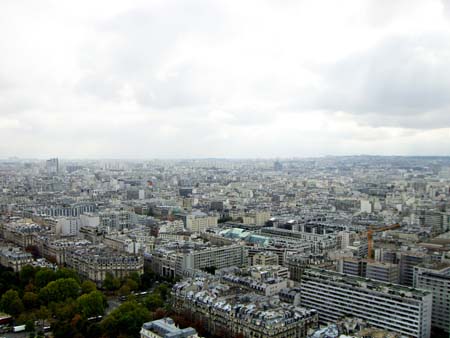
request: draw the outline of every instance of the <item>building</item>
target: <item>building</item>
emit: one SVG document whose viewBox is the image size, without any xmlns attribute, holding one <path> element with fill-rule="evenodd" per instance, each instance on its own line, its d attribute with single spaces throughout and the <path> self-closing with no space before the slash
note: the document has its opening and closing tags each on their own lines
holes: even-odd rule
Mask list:
<svg viewBox="0 0 450 338">
<path fill-rule="evenodd" d="M 206 232 L 206 230 L 210 228 L 217 227 L 218 221 L 218 217 L 216 216 L 211 216 L 207 214 L 201 212 L 197 212 L 186 216 L 186 228 L 191 231 L 197 233 Z"/>
<path fill-rule="evenodd" d="M 420 252 L 401 252 L 399 261 L 400 271 L 400 284 L 408 286 L 413 286 L 414 267 L 423 263 L 427 262 L 429 257 L 426 253 Z"/>
<path fill-rule="evenodd" d="M 339 272 L 350 275 L 363 277 L 376 280 L 392 283 L 399 283 L 399 269 L 397 264 L 395 264 L 384 262 L 380 262 L 372 261 L 364 259 L 348 258 L 343 258 L 341 261 Z"/>
<path fill-rule="evenodd" d="M 141 256 L 122 253 L 117 252 L 107 248 L 98 246 L 90 246 L 92 247 L 80 248 L 66 253 L 66 262 L 67 266 L 75 270 L 81 277 L 89 279 L 99 285 L 103 283 L 107 274 L 110 274 L 114 277 L 121 279 L 133 273 L 143 274 L 143 259 Z"/>
<path fill-rule="evenodd" d="M 433 293 L 432 326 L 450 333 L 450 265 L 435 264 L 434 265 L 422 266 L 414 266 L 414 287 L 429 290 Z"/>
<path fill-rule="evenodd" d="M 162 319 L 157 320 L 150 322 L 144 323 L 140 332 L 140 337 L 143 338 L 198 338 L 196 330 L 192 327 L 181 329 L 176 325 L 172 319 L 167 317 Z"/>
<path fill-rule="evenodd" d="M 247 264 L 248 259 L 245 247 L 237 244 L 221 246 L 210 246 L 193 244 L 188 242 L 181 245 L 174 243 L 166 247 L 159 248 L 154 251 L 151 256 L 151 266 L 153 271 L 158 274 L 166 277 L 185 276 L 189 276 L 197 270 L 213 267 L 219 269 L 235 266 L 236 267 L 241 267 Z"/>
<path fill-rule="evenodd" d="M 252 258 L 252 264 L 250 265 L 278 265 L 279 261 L 278 259 L 278 255 L 272 252 L 268 252 L 262 251 L 264 252 L 259 252 L 255 254 Z"/>
<path fill-rule="evenodd" d="M 430 338 L 432 306 L 432 296 L 431 292 L 378 281 L 371 280 L 359 277 L 346 275 L 332 271 L 316 269 L 309 269 L 304 271 L 301 282 L 300 292 L 301 296 L 301 306 L 316 309 L 319 314 L 319 321 L 324 324 L 334 322 L 343 317 L 350 315 L 364 320 L 372 326 L 391 331 L 397 332 L 411 337 L 424 338 Z"/>
<path fill-rule="evenodd" d="M 12 268 L 16 272 L 20 271 L 23 266 L 32 264 L 34 260 L 31 253 L 25 252 L 18 248 L 7 247 L 0 249 L 0 264 L 6 267 Z"/>
<path fill-rule="evenodd" d="M 58 174 L 60 170 L 59 166 L 59 162 L 58 158 L 53 158 L 46 161 L 46 165 L 47 173 L 50 174 Z"/>
<path fill-rule="evenodd" d="M 247 292 L 239 288 L 223 284 L 212 276 L 207 276 L 193 279 L 189 278 L 177 283 L 173 288 L 174 310 L 183 315 L 189 316 L 191 320 L 201 320 L 210 334 L 221 334 L 226 337 L 240 335 L 246 338 L 290 338 L 295 337 L 302 338 L 307 336 L 307 332 L 312 328 L 317 328 L 317 312 L 279 301 L 279 297 L 269 297 Z"/>
</svg>

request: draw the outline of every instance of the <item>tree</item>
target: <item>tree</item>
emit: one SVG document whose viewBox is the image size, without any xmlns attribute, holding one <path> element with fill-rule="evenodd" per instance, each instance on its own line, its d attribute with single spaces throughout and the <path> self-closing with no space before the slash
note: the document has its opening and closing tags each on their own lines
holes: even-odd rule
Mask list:
<svg viewBox="0 0 450 338">
<path fill-rule="evenodd" d="M 72 278 L 78 283 L 80 283 L 80 279 L 78 275 L 74 270 L 66 268 L 60 268 L 62 269 L 58 269 L 56 273 L 56 279 L 60 279 L 63 278 L 67 279 L 68 278 Z"/>
<path fill-rule="evenodd" d="M 156 292 L 154 292 L 146 297 L 144 302 L 146 307 L 151 311 L 155 311 L 156 309 L 161 308 L 164 306 L 164 301 L 160 293 Z"/>
<path fill-rule="evenodd" d="M 126 279 L 126 280 L 124 285 L 128 286 L 131 291 L 135 291 L 139 289 L 139 284 L 133 279 L 130 278 Z"/>
<path fill-rule="evenodd" d="M 104 296 L 101 292 L 97 291 L 93 291 L 92 293 L 86 294 L 81 295 L 77 300 L 78 308 L 80 313 L 86 318 L 102 315 L 104 314 L 106 300 Z"/>
<path fill-rule="evenodd" d="M 119 279 L 114 277 L 111 273 L 107 272 L 103 284 L 104 288 L 109 291 L 113 291 L 117 290 L 120 286 L 120 281 Z"/>
<path fill-rule="evenodd" d="M 137 337 L 141 328 L 143 323 L 148 321 L 152 318 L 150 312 L 142 305 L 133 301 L 127 301 L 114 310 L 106 317 L 103 320 L 100 324 L 105 337 Z"/>
<path fill-rule="evenodd" d="M 137 284 L 137 289 L 141 288 L 141 279 L 140 275 L 136 272 L 132 272 L 129 276 L 129 280 L 130 279 L 136 282 Z"/>
<path fill-rule="evenodd" d="M 47 286 L 46 286 L 40 290 L 39 294 L 39 298 L 43 304 L 47 304 L 51 302 L 60 302 L 64 301 L 69 298 L 76 299 L 80 292 L 80 287 L 78 283 L 72 278 L 65 278 L 50 282 Z"/>
<path fill-rule="evenodd" d="M 156 274 L 151 271 L 145 271 L 140 277 L 141 283 L 140 281 L 141 287 L 141 289 L 144 290 L 150 289 L 153 285 L 155 280 L 156 280 Z"/>
<path fill-rule="evenodd" d="M 124 284 L 125 285 L 121 285 L 123 286 L 118 290 L 119 296 L 125 296 L 129 295 L 131 291 L 128 285 Z"/>
<path fill-rule="evenodd" d="M 155 287 L 155 292 L 158 292 L 161 296 L 164 301 L 167 300 L 168 296 L 170 292 L 168 285 L 163 283 L 164 284 L 160 284 L 156 289 Z"/>
<path fill-rule="evenodd" d="M 0 309 L 9 314 L 13 316 L 17 316 L 18 315 L 22 312 L 24 311 L 24 306 L 21 299 L 20 298 L 18 292 L 15 290 L 8 290 L 7 292 L 2 295 L 0 302 Z"/>
<path fill-rule="evenodd" d="M 87 280 L 81 284 L 81 289 L 83 294 L 87 294 L 97 290 L 96 285 L 94 282 Z"/>
<path fill-rule="evenodd" d="M 29 265 L 25 265 L 21 270 L 19 274 L 19 277 L 21 285 L 24 286 L 34 281 L 35 275 L 38 270 L 38 268 L 34 268 L 34 267 Z"/>
<path fill-rule="evenodd" d="M 36 272 L 35 277 L 35 286 L 40 289 L 44 287 L 51 282 L 55 280 L 56 280 L 56 273 L 52 270 L 48 268 L 42 268 Z"/>
<path fill-rule="evenodd" d="M 32 309 L 38 307 L 39 303 L 37 294 L 33 292 L 25 292 L 22 298 L 23 303 L 26 309 Z"/>
</svg>

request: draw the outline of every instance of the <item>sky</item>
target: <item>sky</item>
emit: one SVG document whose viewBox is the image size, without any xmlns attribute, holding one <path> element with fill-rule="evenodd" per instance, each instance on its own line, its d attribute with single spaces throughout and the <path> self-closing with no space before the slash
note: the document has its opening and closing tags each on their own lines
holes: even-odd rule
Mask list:
<svg viewBox="0 0 450 338">
<path fill-rule="evenodd" d="M 30 158 L 125 158 L 273 158 L 363 154 L 386 155 L 450 155 L 450 0 L 146 0 L 140 1 L 124 0 L 1 0 L 0 5 L 0 158 L 15 156 Z"/>
</svg>

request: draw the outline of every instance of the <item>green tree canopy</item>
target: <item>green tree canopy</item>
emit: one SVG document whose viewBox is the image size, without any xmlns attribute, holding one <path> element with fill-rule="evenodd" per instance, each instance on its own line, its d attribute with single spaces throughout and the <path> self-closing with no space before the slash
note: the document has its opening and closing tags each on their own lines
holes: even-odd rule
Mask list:
<svg viewBox="0 0 450 338">
<path fill-rule="evenodd" d="M 121 284 L 119 279 L 114 277 L 111 273 L 107 272 L 103 284 L 103 286 L 106 290 L 111 291 L 115 291 L 115 290 L 119 289 L 120 285 Z"/>
<path fill-rule="evenodd" d="M 101 292 L 97 291 L 93 291 L 90 293 L 81 295 L 77 300 L 78 308 L 80 313 L 86 318 L 103 315 L 105 310 L 106 300 L 104 296 Z"/>
<path fill-rule="evenodd" d="M 79 285 L 80 283 L 80 279 L 78 275 L 74 270 L 67 268 L 61 268 L 56 271 L 56 279 L 65 278 L 65 279 L 69 278 L 73 278 Z"/>
<path fill-rule="evenodd" d="M 146 307 L 151 311 L 155 311 L 156 309 L 161 308 L 164 306 L 164 301 L 160 293 L 156 292 L 154 292 L 146 297 L 144 302 Z"/>
<path fill-rule="evenodd" d="M 39 305 L 38 295 L 36 293 L 32 292 L 25 292 L 22 298 L 22 301 L 24 305 L 27 310 L 30 309 L 37 308 Z"/>
<path fill-rule="evenodd" d="M 108 316 L 104 318 L 100 325 L 105 336 L 108 337 L 137 337 L 141 328 L 143 323 L 151 320 L 151 313 L 142 305 L 134 301 L 127 301 L 111 312 Z"/>
<path fill-rule="evenodd" d="M 3 294 L 0 300 L 0 309 L 5 312 L 13 316 L 17 316 L 18 315 L 22 312 L 24 311 L 24 306 L 22 301 L 19 296 L 18 292 L 15 290 L 9 290 Z"/>
<path fill-rule="evenodd" d="M 60 302 L 64 301 L 69 298 L 76 299 L 80 292 L 80 285 L 72 278 L 63 278 L 51 282 L 46 286 L 41 289 L 39 293 L 39 298 L 42 303 L 47 304 L 51 302 Z"/>
<path fill-rule="evenodd" d="M 35 277 L 35 286 L 40 289 L 44 287 L 51 282 L 57 279 L 56 273 L 52 270 L 48 268 L 41 268 L 36 272 Z"/>
<path fill-rule="evenodd" d="M 89 280 L 85 280 L 81 285 L 81 289 L 83 294 L 87 294 L 97 290 L 96 284 L 93 282 Z"/>
</svg>

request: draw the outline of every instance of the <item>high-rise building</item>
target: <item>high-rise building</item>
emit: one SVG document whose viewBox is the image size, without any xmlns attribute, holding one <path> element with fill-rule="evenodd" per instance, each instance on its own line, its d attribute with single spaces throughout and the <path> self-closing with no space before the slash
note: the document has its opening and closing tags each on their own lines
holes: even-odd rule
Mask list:
<svg viewBox="0 0 450 338">
<path fill-rule="evenodd" d="M 46 168 L 48 173 L 51 174 L 58 174 L 60 169 L 59 168 L 59 162 L 58 158 L 53 158 L 46 161 Z"/>
<path fill-rule="evenodd" d="M 450 332 L 450 266 L 446 265 L 442 267 L 442 264 L 436 264 L 432 266 L 414 266 L 414 287 L 429 290 L 433 293 L 432 326 L 443 330 L 446 332 Z"/>
<path fill-rule="evenodd" d="M 327 270 L 313 269 L 304 270 L 302 278 L 300 291 L 301 299 L 301 306 L 318 310 L 320 323 L 332 322 L 349 315 L 365 320 L 372 326 L 400 333 L 411 337 L 430 338 L 431 325 L 432 295 L 430 291 L 405 287 L 397 285 L 339 273 Z"/>
</svg>

